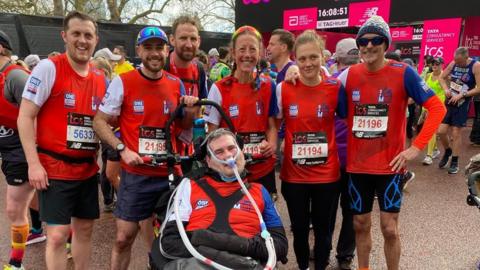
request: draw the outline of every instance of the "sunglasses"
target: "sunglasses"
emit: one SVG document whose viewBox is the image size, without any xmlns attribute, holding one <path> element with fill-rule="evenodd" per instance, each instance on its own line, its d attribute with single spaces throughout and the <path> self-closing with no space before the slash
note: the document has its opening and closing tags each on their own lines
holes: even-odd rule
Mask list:
<svg viewBox="0 0 480 270">
<path fill-rule="evenodd" d="M 358 46 L 369 46 L 367 45 L 371 42 L 373 46 L 377 46 L 383 44 L 385 41 L 385 37 L 379 36 L 375 36 L 377 37 L 369 38 L 359 38 L 356 40 Z"/>
<path fill-rule="evenodd" d="M 234 32 L 232 36 L 232 40 L 233 40 L 240 34 L 244 32 L 251 32 L 259 39 L 263 38 L 262 37 L 260 33 L 257 29 L 251 26 L 246 25 L 239 28 Z"/>
</svg>

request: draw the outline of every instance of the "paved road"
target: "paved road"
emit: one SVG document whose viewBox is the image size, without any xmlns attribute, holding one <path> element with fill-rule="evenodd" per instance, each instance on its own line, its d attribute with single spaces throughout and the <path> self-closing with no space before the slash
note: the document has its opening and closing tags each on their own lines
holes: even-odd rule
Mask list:
<svg viewBox="0 0 480 270">
<path fill-rule="evenodd" d="M 410 169 L 416 173 L 416 178 L 405 194 L 400 223 L 402 246 L 401 269 L 464 270 L 474 269 L 475 263 L 480 257 L 479 249 L 480 245 L 480 212 L 476 209 L 466 205 L 465 201 L 467 190 L 464 177 L 461 173 L 454 175 L 448 175 L 446 171 L 438 169 L 437 162 L 430 166 L 424 166 L 420 164 L 423 157 L 419 157 L 416 161 L 410 164 Z M 96 222 L 93 239 L 94 243 L 93 261 L 91 269 L 108 269 L 110 256 L 115 230 L 113 216 L 109 214 L 102 213 L 100 220 Z M 373 228 L 374 243 L 371 258 L 372 269 L 386 269 L 383 253 L 382 242 L 378 221 L 378 207 L 376 207 Z M 9 235 L 8 222 L 4 210 L 5 196 L 1 195 L 0 200 L 0 218 L 1 222 L 0 231 L 0 263 L 5 264 L 8 258 L 9 250 Z M 26 248 L 25 264 L 26 270 L 39 270 L 46 269 L 44 259 L 44 243 Z M 130 269 L 139 270 L 146 269 L 146 249 L 138 238 L 133 249 L 133 255 Z M 468 145 L 467 140 L 469 132 L 468 128 L 463 134 L 465 141 L 460 162 L 462 169 L 468 162 L 468 158 L 480 151 L 480 149 Z M 284 200 L 280 199 L 278 205 L 278 209 L 285 223 L 285 227 L 289 228 L 289 222 Z M 289 253 L 289 263 L 280 269 L 296 269 L 295 259 L 291 247 Z M 4 194 L 6 185 L 2 175 L 0 180 L 0 194 Z M 332 264 L 336 263 L 332 252 Z M 335 264 L 327 269 L 336 269 Z M 341 218 L 340 216 L 337 220 L 337 228 Z M 290 247 L 292 237 L 289 232 Z M 337 230 L 333 239 L 337 239 Z"/>
</svg>

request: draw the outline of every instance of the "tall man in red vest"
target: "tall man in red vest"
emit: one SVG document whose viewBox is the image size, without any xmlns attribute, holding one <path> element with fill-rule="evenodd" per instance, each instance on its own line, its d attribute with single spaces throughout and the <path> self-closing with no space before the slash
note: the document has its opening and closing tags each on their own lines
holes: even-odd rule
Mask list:
<svg viewBox="0 0 480 270">
<path fill-rule="evenodd" d="M 65 43 L 66 53 L 41 61 L 30 76 L 24 90 L 18 120 L 18 128 L 23 148 L 27 157 L 29 182 L 39 191 L 40 214 L 42 221 L 47 222 L 47 232 L 46 263 L 48 269 L 66 269 L 67 257 L 65 245 L 72 229 L 72 251 L 75 269 L 88 269 L 92 245 L 91 238 L 94 220 L 99 217 L 98 190 L 96 154 L 98 147 L 98 140 L 92 126 L 94 115 L 106 88 L 104 74 L 88 64 L 98 42 L 98 29 L 95 20 L 85 14 L 74 11 L 65 17 L 61 34 Z"/>
<path fill-rule="evenodd" d="M 391 37 L 388 24 L 380 16 L 372 16 L 359 30 L 356 41 L 363 62 L 349 67 L 339 75 L 347 94 L 348 105 L 347 172 L 350 173 L 348 187 L 351 209 L 354 215 L 354 224 L 359 270 L 369 269 L 369 257 L 372 246 L 371 233 L 371 214 L 375 195 L 378 195 L 381 228 L 384 239 L 384 251 L 388 270 L 398 270 L 401 251 L 398 223 L 402 199 L 402 180 L 407 161 L 413 160 L 425 146 L 438 127 L 445 113 L 445 107 L 414 70 L 406 64 L 390 60 L 386 60 L 384 56 L 391 43 Z M 429 114 L 421 131 L 410 147 L 405 150 L 405 133 L 407 101 L 409 97 L 419 104 L 428 109 Z"/>
</svg>

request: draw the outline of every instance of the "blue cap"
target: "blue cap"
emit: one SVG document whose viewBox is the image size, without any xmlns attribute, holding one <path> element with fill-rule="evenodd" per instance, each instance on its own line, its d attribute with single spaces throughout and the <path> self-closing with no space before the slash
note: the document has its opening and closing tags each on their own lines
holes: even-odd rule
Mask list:
<svg viewBox="0 0 480 270">
<path fill-rule="evenodd" d="M 159 28 L 159 27 L 150 26 L 142 29 L 139 33 L 137 37 L 137 45 L 139 45 L 150 39 L 154 38 L 163 40 L 166 43 L 168 43 L 168 39 L 167 36 L 164 31 Z"/>
</svg>

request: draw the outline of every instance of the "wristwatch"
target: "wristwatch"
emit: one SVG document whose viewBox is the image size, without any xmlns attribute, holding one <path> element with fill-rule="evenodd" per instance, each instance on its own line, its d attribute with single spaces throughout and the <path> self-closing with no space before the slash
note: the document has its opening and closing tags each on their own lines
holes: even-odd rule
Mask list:
<svg viewBox="0 0 480 270">
<path fill-rule="evenodd" d="M 120 152 L 119 153 L 123 151 L 124 149 L 125 151 L 125 145 L 122 143 L 120 143 L 116 145 L 116 151 Z"/>
</svg>

